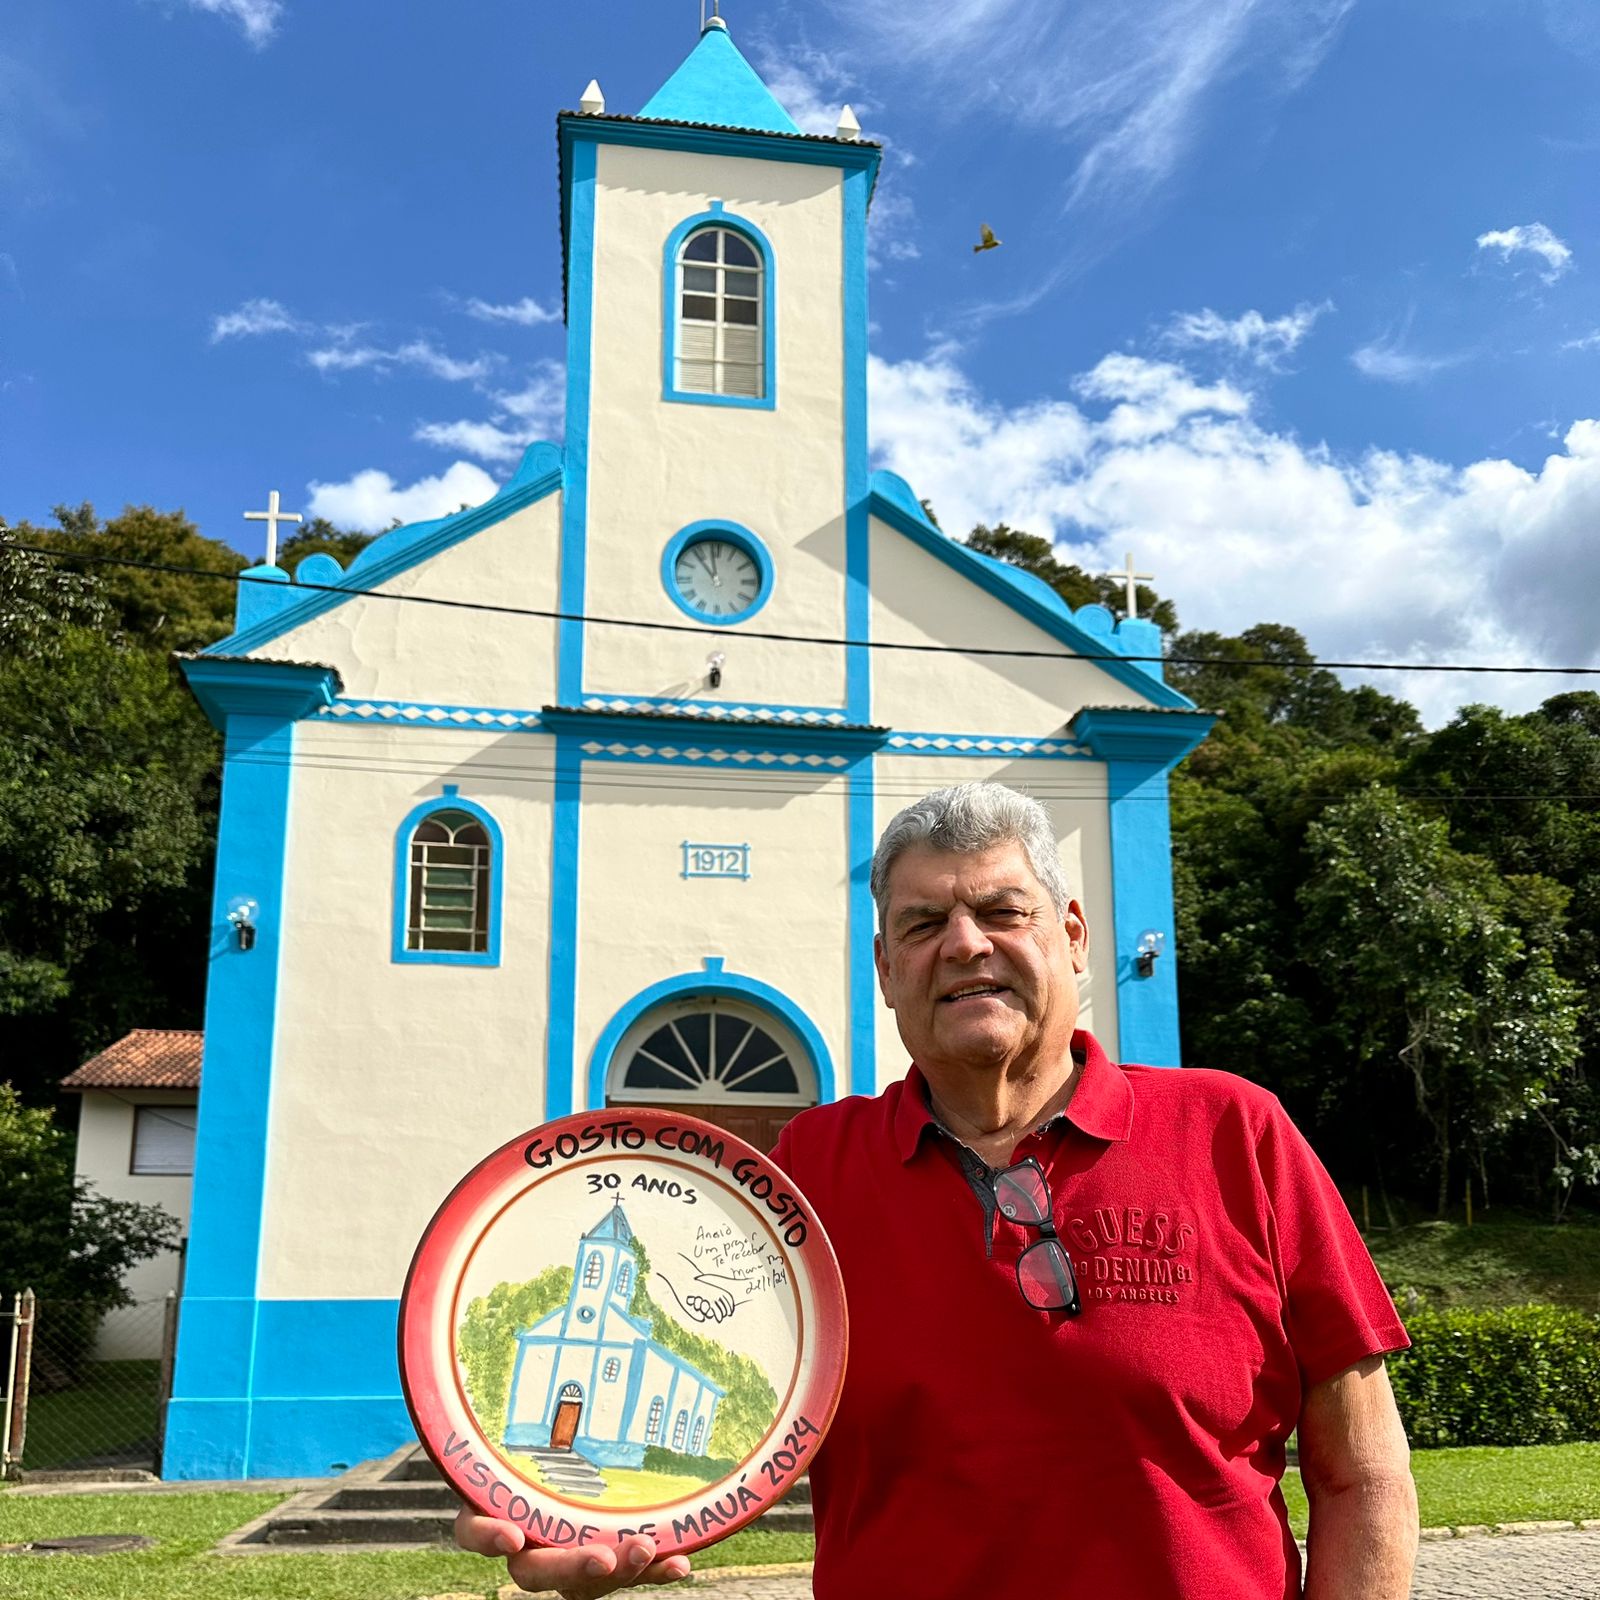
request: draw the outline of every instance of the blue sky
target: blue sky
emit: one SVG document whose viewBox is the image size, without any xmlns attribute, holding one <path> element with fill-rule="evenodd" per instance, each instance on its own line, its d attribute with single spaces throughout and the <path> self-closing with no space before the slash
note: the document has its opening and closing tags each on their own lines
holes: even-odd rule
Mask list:
<svg viewBox="0 0 1600 1600">
<path fill-rule="evenodd" d="M 1598 659 L 1589 598 L 1600 591 L 1600 6 L 1584 0 L 856 0 L 726 0 L 733 37 L 803 126 L 829 132 L 844 100 L 888 150 L 873 219 L 873 432 L 876 455 L 932 498 L 947 529 L 1001 519 L 1055 537 L 1072 559 L 1109 567 L 1131 547 L 1191 627 L 1290 621 L 1325 655 L 1586 663 Z M 184 506 L 205 531 L 257 554 L 261 528 L 241 519 L 277 486 L 287 507 L 376 528 L 483 497 L 530 437 L 561 436 L 561 353 L 554 116 L 598 76 L 612 111 L 636 111 L 696 42 L 699 0 L 558 6 L 547 0 L 12 0 L 0 64 L 0 515 L 43 520 L 57 501 Z M 1529 705 L 1569 680 L 1440 679 L 1385 677 L 1436 719 L 1465 698 Z M 986 220 L 1005 244 L 978 257 L 969 248 Z"/>
</svg>

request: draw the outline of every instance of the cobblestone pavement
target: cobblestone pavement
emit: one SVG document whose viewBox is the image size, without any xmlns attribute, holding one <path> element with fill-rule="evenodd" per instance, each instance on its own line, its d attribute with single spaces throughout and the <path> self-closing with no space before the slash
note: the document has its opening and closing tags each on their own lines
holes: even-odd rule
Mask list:
<svg viewBox="0 0 1600 1600">
<path fill-rule="evenodd" d="M 1523 1535 L 1481 1536 L 1422 1544 L 1412 1600 L 1600 1600 L 1600 1529 Z"/>
<path fill-rule="evenodd" d="M 1600 1531 L 1571 1531 L 1522 1535 L 1491 1535 L 1422 1543 L 1412 1600 L 1600 1600 Z M 809 1578 L 798 1575 L 770 1576 L 738 1575 L 721 1578 L 709 1571 L 694 1589 L 708 1600 L 812 1600 Z"/>
</svg>

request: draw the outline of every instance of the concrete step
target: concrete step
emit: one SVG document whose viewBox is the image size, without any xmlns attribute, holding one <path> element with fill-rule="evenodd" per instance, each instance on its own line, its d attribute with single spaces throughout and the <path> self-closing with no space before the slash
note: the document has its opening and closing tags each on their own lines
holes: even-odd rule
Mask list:
<svg viewBox="0 0 1600 1600">
<path fill-rule="evenodd" d="M 454 1513 L 428 1513 L 403 1510 L 308 1510 L 301 1513 L 280 1515 L 271 1521 L 263 1531 L 260 1541 L 264 1545 L 307 1547 L 362 1545 L 444 1544 L 451 1542 Z"/>
<path fill-rule="evenodd" d="M 222 1540 L 218 1553 L 244 1554 L 269 1549 L 347 1549 L 354 1546 L 397 1548 L 449 1544 L 459 1502 L 420 1448 L 414 1447 L 359 1465 L 339 1478 L 300 1493 Z M 556 1491 L 575 1496 L 603 1492 L 603 1479 L 587 1462 L 569 1452 L 543 1452 L 554 1461 L 544 1467 Z M 801 1477 L 783 1501 L 760 1517 L 758 1526 L 773 1532 L 809 1532 L 813 1530 L 809 1479 Z"/>
</svg>

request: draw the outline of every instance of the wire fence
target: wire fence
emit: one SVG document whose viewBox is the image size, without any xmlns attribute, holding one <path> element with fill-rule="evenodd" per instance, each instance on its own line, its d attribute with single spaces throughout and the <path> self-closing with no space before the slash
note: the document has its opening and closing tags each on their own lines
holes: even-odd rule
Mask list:
<svg viewBox="0 0 1600 1600">
<path fill-rule="evenodd" d="M 131 1468 L 159 1471 L 165 1402 L 169 1391 L 176 1318 L 174 1296 L 143 1300 L 107 1312 L 90 1303 L 40 1298 L 32 1306 L 31 1326 L 26 1322 L 22 1296 L 4 1295 L 0 1336 L 16 1324 L 32 1337 L 17 1370 L 3 1386 L 21 1409 L 11 1428 L 10 1473 Z M 0 1379 L 6 1379 L 6 1351 L 0 1347 Z"/>
</svg>

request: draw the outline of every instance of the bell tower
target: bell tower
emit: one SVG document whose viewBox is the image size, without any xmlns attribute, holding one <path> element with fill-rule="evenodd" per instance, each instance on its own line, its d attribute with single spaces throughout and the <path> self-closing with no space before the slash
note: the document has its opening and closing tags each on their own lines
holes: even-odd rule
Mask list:
<svg viewBox="0 0 1600 1600">
<path fill-rule="evenodd" d="M 745 649 L 740 631 L 862 637 L 867 624 L 866 213 L 882 150 L 861 138 L 847 107 L 836 135 L 803 134 L 737 48 L 721 16 L 711 17 L 689 56 L 635 116 L 614 114 L 593 82 L 578 112 L 559 117 L 568 346 L 566 498 L 561 553 L 561 608 L 569 613 L 635 618 L 707 630 L 644 632 L 573 623 L 562 626 L 559 679 L 564 707 L 615 695 L 824 706 L 866 721 L 867 682 L 843 651 L 767 640 Z"/>
</svg>

